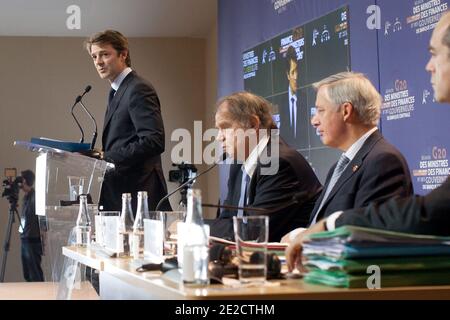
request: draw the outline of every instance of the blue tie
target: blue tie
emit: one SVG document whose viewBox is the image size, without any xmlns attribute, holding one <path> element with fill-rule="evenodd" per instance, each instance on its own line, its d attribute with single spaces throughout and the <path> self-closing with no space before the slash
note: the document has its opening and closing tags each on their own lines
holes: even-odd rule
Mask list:
<svg viewBox="0 0 450 320">
<path fill-rule="evenodd" d="M 250 179 L 249 175 L 246 172 L 244 168 L 244 166 L 242 166 L 243 175 L 241 185 L 241 190 L 239 202 L 238 206 L 241 207 L 245 207 L 247 203 L 246 196 L 247 198 L 247 189 Z M 244 211 L 241 209 L 239 209 L 237 213 L 238 218 L 239 217 L 241 217 L 244 215 Z"/>
<path fill-rule="evenodd" d="M 343 154 L 342 154 L 336 166 L 331 179 L 330 180 L 326 189 L 325 194 L 315 215 L 313 221 L 312 219 L 311 225 L 315 224 L 317 220 L 318 214 L 322 208 L 324 204 L 332 190 L 334 186 L 342 174 L 346 167 L 350 161 L 350 159 Z"/>
</svg>

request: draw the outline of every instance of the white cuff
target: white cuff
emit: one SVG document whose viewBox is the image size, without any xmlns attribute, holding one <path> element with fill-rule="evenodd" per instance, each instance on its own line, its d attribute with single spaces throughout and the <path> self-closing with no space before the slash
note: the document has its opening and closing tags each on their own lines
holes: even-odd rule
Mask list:
<svg viewBox="0 0 450 320">
<path fill-rule="evenodd" d="M 305 228 L 299 228 L 295 229 L 289 233 L 289 239 L 292 243 L 294 241 L 297 235 L 307 229 Z"/>
<path fill-rule="evenodd" d="M 336 227 L 335 226 L 336 219 L 340 217 L 343 212 L 344 211 L 338 211 L 336 212 L 335 212 L 328 217 L 325 222 L 326 223 L 326 227 L 328 231 L 332 231 L 335 230 Z"/>
</svg>

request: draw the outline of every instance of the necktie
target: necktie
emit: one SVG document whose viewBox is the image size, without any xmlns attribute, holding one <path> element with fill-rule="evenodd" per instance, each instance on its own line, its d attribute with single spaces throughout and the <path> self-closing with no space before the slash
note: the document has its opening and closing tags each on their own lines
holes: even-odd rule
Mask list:
<svg viewBox="0 0 450 320">
<path fill-rule="evenodd" d="M 317 219 L 318 214 L 322 208 L 330 193 L 336 183 L 342 174 L 346 167 L 350 161 L 351 160 L 344 155 L 346 154 L 342 154 L 336 166 L 331 179 L 327 186 L 326 191 L 318 210 L 317 211 L 312 222 L 311 221 L 311 225 L 315 224 Z"/>
<path fill-rule="evenodd" d="M 295 99 L 293 96 L 291 99 L 291 127 L 293 131 L 293 136 L 296 137 L 296 119 L 295 115 L 296 115 L 295 111 L 296 111 Z"/>
<path fill-rule="evenodd" d="M 250 179 L 249 175 L 246 172 L 244 168 L 244 166 L 242 166 L 243 174 L 241 185 L 241 190 L 240 197 L 238 205 L 239 207 L 243 207 L 246 206 L 247 189 Z M 241 209 L 239 209 L 237 213 L 238 218 L 239 217 L 241 217 L 244 215 L 244 211 Z"/>
<path fill-rule="evenodd" d="M 293 127 L 294 117 L 294 104 L 295 100 L 292 96 L 291 101 L 291 106 L 290 110 L 291 108 L 290 123 L 291 127 Z"/>
<path fill-rule="evenodd" d="M 113 99 L 116 92 L 116 89 L 115 91 L 112 87 L 109 93 L 108 100 L 108 112 L 110 108 L 111 102 Z"/>
</svg>

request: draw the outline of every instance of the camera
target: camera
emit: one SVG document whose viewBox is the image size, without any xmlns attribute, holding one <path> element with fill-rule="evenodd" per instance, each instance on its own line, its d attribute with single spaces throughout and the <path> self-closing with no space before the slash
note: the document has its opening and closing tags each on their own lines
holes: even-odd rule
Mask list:
<svg viewBox="0 0 450 320">
<path fill-rule="evenodd" d="M 169 182 L 177 182 L 181 185 L 182 185 L 191 179 L 196 177 L 197 169 L 194 165 L 182 162 L 181 164 L 172 164 L 172 166 L 178 167 L 178 170 L 169 170 Z M 191 187 L 194 181 L 188 183 L 180 190 L 181 198 L 180 205 L 186 207 L 187 203 L 187 189 Z"/>
<path fill-rule="evenodd" d="M 5 171 L 5 175 L 6 179 L 3 180 L 3 185 L 4 189 L 2 195 L 2 197 L 7 197 L 10 203 L 17 203 L 19 196 L 19 192 L 21 187 L 23 183 L 23 177 L 21 176 L 16 176 L 16 169 L 14 168 L 6 168 Z"/>
<path fill-rule="evenodd" d="M 191 178 L 195 177 L 196 175 L 197 169 L 195 165 L 183 163 L 179 164 L 172 164 L 172 166 L 175 166 L 179 168 L 176 170 L 170 170 L 169 173 L 169 181 L 172 182 L 179 182 L 177 183 L 182 184 L 184 183 Z"/>
</svg>

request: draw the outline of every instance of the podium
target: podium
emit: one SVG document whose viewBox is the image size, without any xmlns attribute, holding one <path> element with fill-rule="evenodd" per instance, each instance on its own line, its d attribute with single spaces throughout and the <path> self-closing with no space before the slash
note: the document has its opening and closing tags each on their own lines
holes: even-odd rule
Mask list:
<svg viewBox="0 0 450 320">
<path fill-rule="evenodd" d="M 91 195 L 93 204 L 88 205 L 92 223 L 92 234 L 94 234 L 94 216 L 98 211 L 98 206 L 103 179 L 106 171 L 114 168 L 113 164 L 97 159 L 51 147 L 25 141 L 15 141 L 14 145 L 36 153 L 36 174 L 35 191 L 36 213 L 39 217 L 41 233 L 44 237 L 43 256 L 42 263 L 45 279 L 49 281 L 57 282 L 61 279 L 64 261 L 62 253 L 62 247 L 73 244 L 75 235 L 71 233 L 75 226 L 79 208 L 79 204 L 65 206 L 61 205 L 76 200 L 77 195 L 82 193 Z"/>
</svg>

